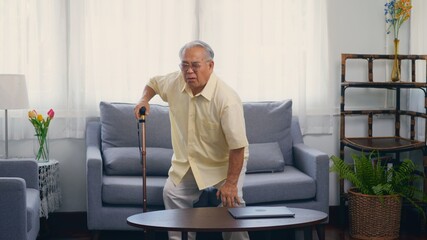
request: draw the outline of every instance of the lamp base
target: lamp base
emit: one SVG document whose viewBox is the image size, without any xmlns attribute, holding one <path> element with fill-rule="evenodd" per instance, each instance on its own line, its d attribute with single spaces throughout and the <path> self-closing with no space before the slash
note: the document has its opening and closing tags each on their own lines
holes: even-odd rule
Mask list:
<svg viewBox="0 0 427 240">
<path fill-rule="evenodd" d="M 3 110 L 5 111 L 5 158 L 8 159 L 8 113 L 7 109 Z"/>
</svg>

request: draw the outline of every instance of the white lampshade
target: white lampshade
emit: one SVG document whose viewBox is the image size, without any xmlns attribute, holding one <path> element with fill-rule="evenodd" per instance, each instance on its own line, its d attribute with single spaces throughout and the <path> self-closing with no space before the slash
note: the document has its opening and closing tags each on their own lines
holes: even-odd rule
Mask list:
<svg viewBox="0 0 427 240">
<path fill-rule="evenodd" d="M 5 109 L 5 158 L 8 159 L 8 115 L 7 113 L 8 109 L 23 109 L 28 108 L 29 103 L 27 89 L 26 85 L 25 76 L 20 74 L 0 74 L 0 109 Z"/>
<path fill-rule="evenodd" d="M 25 76 L 21 74 L 0 74 L 0 109 L 23 109 L 28 108 L 29 104 Z"/>
</svg>

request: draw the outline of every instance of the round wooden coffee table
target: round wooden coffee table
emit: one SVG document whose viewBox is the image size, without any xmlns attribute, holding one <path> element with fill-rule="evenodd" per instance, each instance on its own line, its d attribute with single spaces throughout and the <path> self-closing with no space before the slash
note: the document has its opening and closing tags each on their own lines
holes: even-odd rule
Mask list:
<svg viewBox="0 0 427 240">
<path fill-rule="evenodd" d="M 127 218 L 127 222 L 129 225 L 154 231 L 178 231 L 182 232 L 182 240 L 188 240 L 188 232 L 225 232 L 248 231 L 258 231 L 284 229 L 300 229 L 304 230 L 304 238 L 309 240 L 312 239 L 312 230 L 314 226 L 318 226 L 318 231 L 320 231 L 319 238 L 324 240 L 324 226 L 320 225 L 327 219 L 328 215 L 320 211 L 297 208 L 288 208 L 295 213 L 295 217 L 279 218 L 236 219 L 235 219 L 228 213 L 227 208 L 219 207 L 212 207 L 208 208 L 199 208 L 177 209 L 164 210 L 148 212 L 133 215 Z"/>
</svg>

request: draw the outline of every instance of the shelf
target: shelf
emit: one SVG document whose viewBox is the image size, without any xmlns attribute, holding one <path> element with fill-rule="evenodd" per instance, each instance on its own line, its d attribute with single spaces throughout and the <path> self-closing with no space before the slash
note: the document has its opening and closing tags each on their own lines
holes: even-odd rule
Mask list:
<svg viewBox="0 0 427 240">
<path fill-rule="evenodd" d="M 349 81 L 345 81 L 341 83 L 342 86 L 346 87 L 350 87 L 371 88 L 423 88 L 427 87 L 427 83 L 421 82 L 406 82 L 402 81 L 398 82 L 365 82 Z"/>
<path fill-rule="evenodd" d="M 345 138 L 341 140 L 343 144 L 351 148 L 361 151 L 370 151 L 377 150 L 381 152 L 396 152 L 413 150 L 420 149 L 425 147 L 425 142 L 418 141 L 404 138 L 400 137 L 353 137 L 351 138 Z"/>
<path fill-rule="evenodd" d="M 373 114 L 377 115 L 380 114 L 384 114 L 393 115 L 398 114 L 402 116 L 410 116 L 424 118 L 427 120 L 427 114 L 418 112 L 405 110 L 387 109 L 378 110 L 370 109 L 371 110 L 366 109 L 364 110 L 341 110 L 341 114 L 344 116 L 357 115 L 366 115 Z"/>
<path fill-rule="evenodd" d="M 401 161 L 400 156 L 401 153 L 414 150 L 421 150 L 423 154 L 423 174 L 427 175 L 427 148 L 426 144 L 427 126 L 427 55 L 397 55 L 399 66 L 405 61 L 405 69 L 409 72 L 403 76 L 407 79 L 398 82 L 394 82 L 387 80 L 374 73 L 378 71 L 378 66 L 385 66 L 382 64 L 373 64 L 379 60 L 384 63 L 389 64 L 394 60 L 395 55 L 373 54 L 341 54 L 341 80 L 340 84 L 341 91 L 340 114 L 340 158 L 344 159 L 346 153 L 345 148 L 351 148 L 355 150 L 367 153 L 378 150 L 381 155 L 381 162 L 385 158 L 390 159 L 394 163 Z M 349 88 L 382 89 L 387 90 L 394 94 L 393 103 L 391 108 L 377 108 L 374 104 L 365 108 L 351 110 L 346 108 L 346 93 Z M 346 132 L 347 117 L 355 115 L 366 115 L 366 122 L 367 126 L 366 133 L 360 132 L 356 135 L 363 137 L 348 136 Z M 347 60 L 356 60 L 359 62 L 367 63 L 366 73 L 367 79 L 364 81 L 357 81 L 359 77 L 349 80 L 346 75 L 347 69 L 353 65 Z M 381 118 L 373 117 L 376 115 L 388 115 L 394 123 L 394 132 L 387 136 L 374 136 L 374 127 L 380 126 L 377 122 L 381 122 Z M 423 99 L 420 99 L 420 104 L 424 104 L 424 109 L 414 110 L 408 108 L 407 101 L 401 104 L 401 98 L 406 97 L 409 89 L 413 89 L 424 93 Z M 344 212 L 347 195 L 345 192 L 344 180 L 340 178 L 340 217 L 342 222 L 344 222 Z M 425 178 L 423 189 L 427 193 L 427 178 Z M 420 139 L 417 134 L 425 137 Z M 360 95 L 361 99 L 366 95 Z M 375 93 L 378 91 L 373 91 L 370 93 Z"/>
<path fill-rule="evenodd" d="M 392 54 L 361 54 L 347 53 L 343 53 L 342 56 L 342 60 L 351 59 L 374 59 L 372 60 L 381 59 L 386 59 L 393 60 L 395 56 Z M 427 59 L 427 55 L 397 55 L 398 59 L 403 60 L 418 60 Z"/>
</svg>

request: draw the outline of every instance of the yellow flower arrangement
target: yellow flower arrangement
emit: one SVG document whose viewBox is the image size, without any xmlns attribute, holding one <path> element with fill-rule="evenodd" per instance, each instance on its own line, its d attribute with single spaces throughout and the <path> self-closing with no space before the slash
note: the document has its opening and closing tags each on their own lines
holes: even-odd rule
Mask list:
<svg viewBox="0 0 427 240">
<path fill-rule="evenodd" d="M 391 1 L 385 4 L 385 9 L 386 23 L 389 24 L 387 34 L 391 33 L 391 29 L 393 29 L 394 35 L 394 39 L 398 39 L 399 31 L 402 24 L 410 18 L 411 12 L 412 7 L 411 0 L 391 0 Z"/>
</svg>

